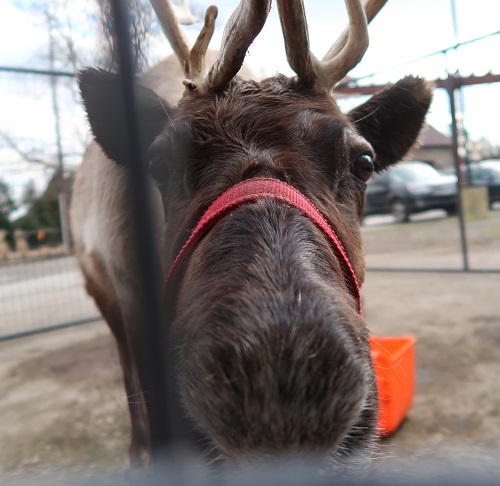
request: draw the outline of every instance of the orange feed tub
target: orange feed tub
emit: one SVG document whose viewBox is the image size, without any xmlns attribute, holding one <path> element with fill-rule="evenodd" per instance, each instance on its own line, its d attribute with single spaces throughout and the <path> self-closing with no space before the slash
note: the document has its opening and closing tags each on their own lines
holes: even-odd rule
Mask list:
<svg viewBox="0 0 500 486">
<path fill-rule="evenodd" d="M 379 419 L 378 426 L 382 435 L 390 435 L 395 432 L 405 417 L 412 403 L 415 390 L 415 337 L 386 337 L 372 336 L 371 341 L 371 353 L 374 364 L 379 398 Z"/>
</svg>

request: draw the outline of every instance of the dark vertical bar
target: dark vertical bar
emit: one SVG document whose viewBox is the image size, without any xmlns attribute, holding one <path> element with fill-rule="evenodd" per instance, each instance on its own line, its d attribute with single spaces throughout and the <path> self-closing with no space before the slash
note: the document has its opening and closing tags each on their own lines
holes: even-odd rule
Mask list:
<svg viewBox="0 0 500 486">
<path fill-rule="evenodd" d="M 161 293 L 161 284 L 158 270 L 159 262 L 155 260 L 156 251 L 148 181 L 141 158 L 142 150 L 139 132 L 134 81 L 134 70 L 130 38 L 130 25 L 128 1 L 120 0 L 111 0 L 118 47 L 118 56 L 128 137 L 124 142 L 129 144 L 130 158 L 129 172 L 132 183 L 132 208 L 134 216 L 140 277 L 139 289 L 142 289 L 141 302 L 143 309 L 143 320 L 140 324 L 141 328 L 136 338 L 142 340 L 138 344 L 133 342 L 134 356 L 137 362 L 139 375 L 149 419 L 153 457 L 158 458 L 161 453 L 172 446 L 173 437 L 171 409 L 168 397 L 174 397 L 175 393 L 170 390 L 166 366 L 167 350 L 165 350 L 166 338 L 162 330 Z"/>
<path fill-rule="evenodd" d="M 461 175 L 458 152 L 458 135 L 455 106 L 455 78 L 450 74 L 447 80 L 447 91 L 449 98 L 449 102 L 452 121 L 452 145 L 454 166 L 457 174 L 457 202 L 461 243 L 463 263 L 463 270 L 468 271 L 469 269 L 467 244 L 465 222 L 463 209 Z"/>
<path fill-rule="evenodd" d="M 461 134 L 464 139 L 463 147 L 465 151 L 465 177 L 466 185 L 469 186 L 472 184 L 472 176 L 470 166 L 469 154 L 467 146 L 468 138 L 467 131 L 465 130 L 464 115 L 464 99 L 462 86 L 460 85 L 455 88 L 458 92 L 459 111 L 461 116 L 460 123 L 460 128 Z M 459 40 L 458 35 L 458 27 L 456 5 L 455 0 L 451 0 L 451 10 L 455 44 L 454 52 L 458 55 Z M 459 74 L 458 68 L 455 74 Z M 461 173 L 459 177 L 463 177 Z"/>
</svg>

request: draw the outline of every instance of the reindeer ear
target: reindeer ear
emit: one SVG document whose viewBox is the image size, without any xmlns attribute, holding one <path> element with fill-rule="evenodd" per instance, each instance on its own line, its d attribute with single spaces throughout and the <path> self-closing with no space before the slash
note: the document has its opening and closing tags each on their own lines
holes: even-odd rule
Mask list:
<svg viewBox="0 0 500 486">
<path fill-rule="evenodd" d="M 360 134 L 370 142 L 376 153 L 376 172 L 386 168 L 404 158 L 414 145 L 420 132 L 431 101 L 433 88 L 432 84 L 421 78 L 409 76 L 375 95 L 365 103 L 349 112 L 348 117 Z"/>
<path fill-rule="evenodd" d="M 127 124 L 124 106 L 121 81 L 119 75 L 98 69 L 85 69 L 79 73 L 79 85 L 92 132 L 96 140 L 107 156 L 123 166 L 130 165 L 130 160 Z M 144 155 L 155 138 L 161 133 L 169 119 L 168 110 L 172 111 L 167 102 L 163 101 L 153 91 L 137 85 L 136 94 L 137 110 L 141 147 Z"/>
</svg>

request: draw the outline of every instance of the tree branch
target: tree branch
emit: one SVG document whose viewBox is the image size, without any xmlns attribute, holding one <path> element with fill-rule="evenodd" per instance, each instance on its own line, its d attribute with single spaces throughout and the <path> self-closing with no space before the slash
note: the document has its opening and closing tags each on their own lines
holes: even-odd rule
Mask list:
<svg viewBox="0 0 500 486">
<path fill-rule="evenodd" d="M 56 168 L 56 164 L 49 163 L 37 157 L 35 157 L 24 151 L 23 151 L 11 137 L 5 133 L 0 131 L 0 139 L 2 139 L 7 147 L 15 151 L 21 158 L 27 162 L 40 165 L 54 169 Z"/>
</svg>

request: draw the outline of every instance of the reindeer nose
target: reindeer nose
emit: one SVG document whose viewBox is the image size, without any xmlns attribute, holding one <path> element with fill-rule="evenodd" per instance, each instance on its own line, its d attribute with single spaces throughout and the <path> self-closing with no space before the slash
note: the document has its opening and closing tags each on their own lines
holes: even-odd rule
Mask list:
<svg viewBox="0 0 500 486">
<path fill-rule="evenodd" d="M 187 408 L 208 435 L 213 437 L 220 450 L 234 458 L 249 454 L 271 454 L 279 452 L 324 452 L 334 450 L 359 420 L 371 389 L 371 371 L 367 369 L 365 360 L 355 356 L 347 336 L 337 332 L 331 325 L 321 321 L 313 322 L 305 315 L 299 316 L 298 306 L 289 306 L 294 316 L 271 317 L 267 323 L 234 325 L 230 328 L 222 322 L 198 342 L 186 342 L 183 376 L 190 378 L 181 383 Z M 311 299 L 306 294 L 301 299 Z"/>
</svg>

